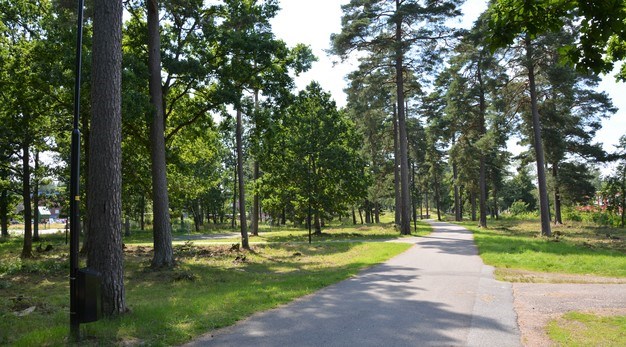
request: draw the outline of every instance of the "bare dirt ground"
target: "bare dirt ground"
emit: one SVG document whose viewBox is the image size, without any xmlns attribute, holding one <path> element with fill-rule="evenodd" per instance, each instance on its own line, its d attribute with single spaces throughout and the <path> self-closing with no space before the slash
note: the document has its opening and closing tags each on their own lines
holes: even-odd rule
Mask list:
<svg viewBox="0 0 626 347">
<path fill-rule="evenodd" d="M 547 337 L 546 326 L 550 320 L 555 319 L 568 312 L 573 311 L 585 312 L 608 316 L 615 315 L 626 315 L 626 283 L 621 279 L 613 279 L 601 277 L 553 274 L 534 274 L 527 271 L 524 278 L 532 279 L 527 282 L 556 282 L 554 283 L 513 283 L 514 307 L 518 317 L 518 322 L 521 333 L 521 339 L 524 346 L 552 346 L 555 344 Z M 576 281 L 580 283 L 562 283 Z"/>
</svg>

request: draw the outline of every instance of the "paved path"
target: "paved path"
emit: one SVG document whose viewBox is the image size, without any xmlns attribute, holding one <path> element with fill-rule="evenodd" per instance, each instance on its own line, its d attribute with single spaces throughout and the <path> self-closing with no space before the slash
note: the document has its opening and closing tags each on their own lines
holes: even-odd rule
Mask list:
<svg viewBox="0 0 626 347">
<path fill-rule="evenodd" d="M 492 274 L 493 269 L 484 265 L 479 257 L 470 232 L 459 226 L 443 223 L 432 223 L 435 230 L 430 236 L 411 240 L 417 244 L 408 251 L 382 264 L 364 271 L 357 276 L 326 288 L 282 307 L 255 315 L 231 327 L 209 333 L 192 342 L 187 346 L 480 346 L 519 346 L 520 342 L 510 284 L 495 281 Z"/>
</svg>

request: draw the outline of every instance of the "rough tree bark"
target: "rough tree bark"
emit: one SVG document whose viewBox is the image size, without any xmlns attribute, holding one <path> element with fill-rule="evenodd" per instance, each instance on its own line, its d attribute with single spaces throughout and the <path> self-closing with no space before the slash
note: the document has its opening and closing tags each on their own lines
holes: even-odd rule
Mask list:
<svg viewBox="0 0 626 347">
<path fill-rule="evenodd" d="M 159 6 L 157 0 L 149 0 L 145 2 L 147 6 L 148 50 L 149 89 L 153 111 L 153 115 L 150 127 L 150 142 L 153 202 L 153 216 L 154 254 L 151 264 L 152 268 L 172 267 L 174 263 L 169 207 L 169 199 L 167 191 L 166 162 L 165 158 L 164 113 L 163 93 L 161 81 L 161 64 L 159 18 Z"/>
<path fill-rule="evenodd" d="M 256 188 L 253 192 L 253 203 L 251 215 L 251 232 L 253 236 L 258 236 L 258 228 L 260 212 L 260 207 L 259 196 Z M 255 158 L 253 165 L 253 178 L 255 185 L 259 182 L 260 174 L 260 170 L 258 158 Z M 254 93 L 254 112 L 258 114 L 259 106 L 259 90 L 255 88 Z"/>
<path fill-rule="evenodd" d="M 397 109 L 395 102 L 393 107 L 394 145 L 394 186 L 395 208 L 395 215 L 394 220 L 395 224 L 399 226 L 401 223 L 401 203 L 400 178 L 400 174 L 399 167 L 400 163 L 399 144 Z"/>
<path fill-rule="evenodd" d="M 91 246 L 88 250 L 87 266 L 101 273 L 102 307 L 103 313 L 109 317 L 126 312 L 125 291 L 123 276 L 122 223 L 122 212 L 121 189 L 122 185 L 121 164 L 121 115 L 122 19 L 123 8 L 121 0 L 113 1 L 96 1 L 94 7 L 93 35 L 92 75 L 91 103 L 99 107 L 92 107 L 91 126 L 90 151 L 89 155 L 92 159 L 88 168 L 89 183 L 87 191 L 88 195 L 89 235 Z"/>
<path fill-rule="evenodd" d="M 401 221 L 400 230 L 402 235 L 410 235 L 411 231 L 410 226 L 410 205 L 409 182 L 409 173 L 407 165 L 408 161 L 408 143 L 405 117 L 404 100 L 404 75 L 403 77 L 404 68 L 403 64 L 404 60 L 404 52 L 401 43 L 403 39 L 402 34 L 402 16 L 398 15 L 396 19 L 395 37 L 396 45 L 395 60 L 396 86 L 398 113 L 398 125 L 400 156 L 400 170 L 401 210 Z M 396 0 L 396 10 L 399 10 L 401 2 L 400 0 Z"/>
<path fill-rule="evenodd" d="M 486 159 L 483 149 L 480 149 L 479 186 L 480 191 L 479 200 L 479 226 L 485 228 L 487 227 L 487 193 L 486 170 Z M 481 139 L 486 134 L 485 122 L 486 105 L 485 96 L 485 92 L 483 84 L 480 62 L 480 58 L 477 69 L 477 78 L 479 86 L 479 135 Z"/>
<path fill-rule="evenodd" d="M 236 209 L 238 190 L 238 182 L 237 178 L 238 172 L 238 166 L 236 158 L 237 153 L 235 149 L 235 162 L 233 176 L 233 190 L 232 211 L 231 228 L 235 230 L 236 224 L 236 215 L 237 207 Z"/>
<path fill-rule="evenodd" d="M 237 175 L 239 184 L 238 187 L 239 196 L 240 228 L 241 232 L 242 248 L 249 249 L 249 242 L 247 228 L 245 204 L 245 189 L 243 167 L 243 146 L 242 135 L 243 131 L 242 118 L 242 114 L 240 110 L 237 110 L 236 131 L 237 166 Z"/>
<path fill-rule="evenodd" d="M 538 110 L 538 105 L 536 89 L 535 78 L 532 43 L 530 34 L 527 34 L 525 39 L 526 57 L 526 61 L 528 73 L 530 95 L 531 97 L 532 123 L 534 138 L 533 137 L 535 151 L 537 172 L 541 222 L 541 234 L 544 236 L 551 236 L 550 215 L 549 210 L 548 195 L 546 179 L 544 154 L 541 133 L 541 127 L 540 116 Z"/>
</svg>

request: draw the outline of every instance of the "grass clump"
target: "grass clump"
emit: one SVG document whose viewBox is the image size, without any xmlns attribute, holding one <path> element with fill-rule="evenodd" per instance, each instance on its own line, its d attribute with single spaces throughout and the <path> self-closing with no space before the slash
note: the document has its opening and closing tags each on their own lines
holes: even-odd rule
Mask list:
<svg viewBox="0 0 626 347">
<path fill-rule="evenodd" d="M 607 317 L 586 313 L 574 312 L 570 312 L 558 319 L 551 321 L 547 327 L 548 335 L 554 342 L 560 346 L 626 346 L 626 316 L 611 316 Z"/>
</svg>

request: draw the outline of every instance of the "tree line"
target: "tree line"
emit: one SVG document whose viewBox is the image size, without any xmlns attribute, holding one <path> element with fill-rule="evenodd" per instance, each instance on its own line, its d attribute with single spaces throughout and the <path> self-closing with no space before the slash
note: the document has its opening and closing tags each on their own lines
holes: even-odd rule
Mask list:
<svg viewBox="0 0 626 347">
<path fill-rule="evenodd" d="M 542 234 L 550 236 L 550 220 L 562 223 L 561 206 L 588 202 L 595 194 L 593 167 L 596 162 L 622 161 L 605 186 L 612 207 L 624 215 L 624 140 L 620 152 L 606 153 L 592 139 L 602 120 L 616 111 L 607 95 L 596 91 L 599 73 L 611 71 L 614 63 L 624 59 L 626 9 L 621 1 L 606 2 L 505 0 L 493 1 L 469 31 L 448 26 L 459 15 L 462 1 L 354 0 L 343 6 L 342 30 L 331 37 L 331 52 L 343 59 L 359 56 L 358 68 L 348 76 L 347 107 L 339 109 L 331 96 L 315 82 L 295 93 L 293 77 L 309 69 L 316 58 L 304 43 L 291 48 L 273 34 L 270 21 L 280 9 L 278 1 L 228 0 L 209 3 L 198 1 L 117 0 L 91 3 L 85 8 L 84 77 L 80 123 L 83 142 L 83 248 L 89 266 L 103 273 L 104 312 L 109 315 L 126 312 L 123 281 L 122 218 L 139 220 L 143 230 L 145 213 L 151 207 L 154 250 L 151 266 L 156 269 L 174 266 L 171 223 L 185 212 L 192 216 L 196 229 L 209 222 L 238 224 L 244 249 L 249 247 L 248 234 L 258 235 L 260 218 L 270 218 L 273 223 L 311 224 L 318 234 L 333 217 L 365 214 L 365 222 L 378 222 L 383 211 L 393 210 L 401 234 L 410 234 L 411 222 L 435 210 L 438 218 L 450 210 L 458 221 L 466 214 L 486 227 L 488 212 L 494 217 L 512 206 L 541 210 Z M 32 257 L 32 242 L 39 236 L 28 221 L 37 220 L 38 186 L 44 177 L 54 177 L 62 187 L 68 184 L 76 13 L 70 0 L 7 1 L 0 3 L 0 99 L 0 221 L 6 236 L 10 217 L 20 194 L 25 224 L 22 257 Z M 505 143 L 515 133 L 529 150 L 512 158 Z M 535 199 L 529 163 L 535 161 L 540 195 Z M 41 153 L 54 153 L 54 167 L 41 160 Z M 516 159 L 519 174 L 509 177 L 509 161 Z M 619 78 L 626 77 L 623 66 Z"/>
</svg>

